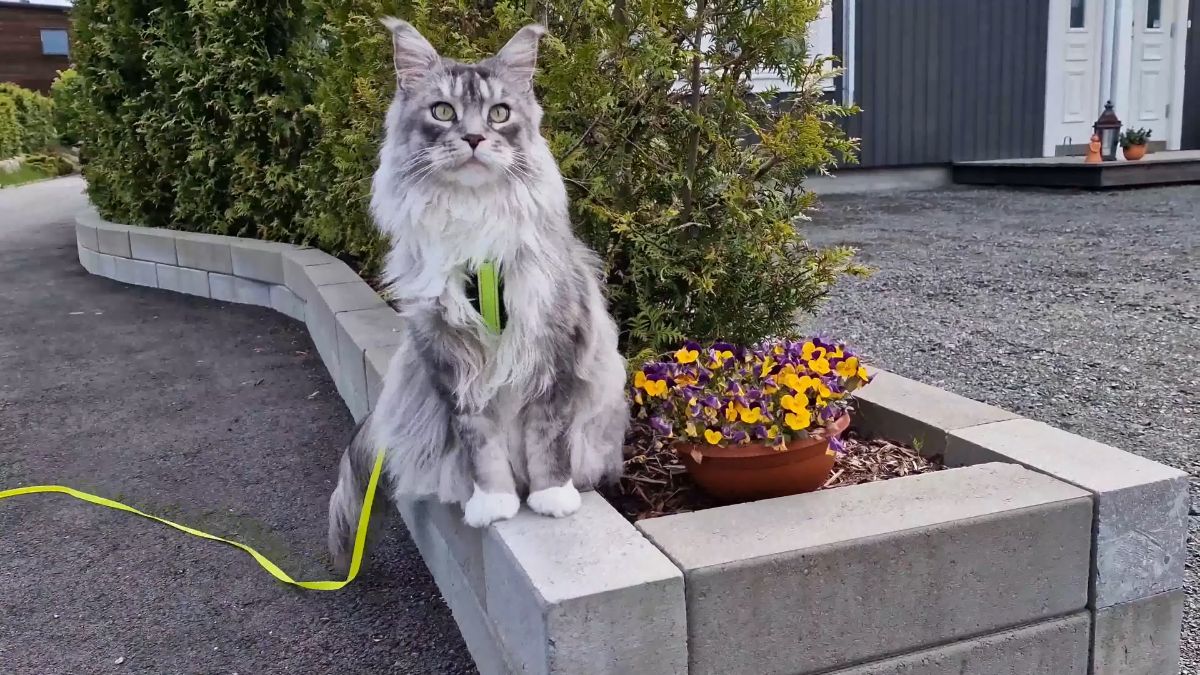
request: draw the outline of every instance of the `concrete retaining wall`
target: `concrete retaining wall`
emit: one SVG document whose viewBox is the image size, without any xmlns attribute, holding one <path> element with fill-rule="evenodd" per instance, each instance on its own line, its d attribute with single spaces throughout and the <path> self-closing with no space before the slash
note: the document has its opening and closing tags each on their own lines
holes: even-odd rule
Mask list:
<svg viewBox="0 0 1200 675">
<path fill-rule="evenodd" d="M 567 520 L 548 519 L 525 512 L 481 531 L 464 526 L 458 507 L 425 502 L 405 503 L 399 508 L 482 673 L 647 674 L 756 673 L 862 675 L 1106 675 L 1178 673 L 1188 486 L 1184 474 L 1138 457 L 896 375 L 882 371 L 858 396 L 860 429 L 910 443 L 963 469 L 648 520 L 630 526 L 600 495 L 585 493 L 581 511 Z M 304 322 L 345 403 L 357 420 L 373 409 L 388 362 L 403 339 L 398 315 L 344 263 L 316 249 L 235 238 L 109 224 L 91 211 L 79 215 L 76 228 L 79 259 L 87 271 L 128 283 L 273 309 Z"/>
</svg>

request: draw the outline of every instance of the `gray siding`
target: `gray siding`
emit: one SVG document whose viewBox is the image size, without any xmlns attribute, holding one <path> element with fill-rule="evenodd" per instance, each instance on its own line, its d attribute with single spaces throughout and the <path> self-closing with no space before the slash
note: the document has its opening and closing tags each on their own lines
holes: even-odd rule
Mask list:
<svg viewBox="0 0 1200 675">
<path fill-rule="evenodd" d="M 847 133 L 861 138 L 861 165 L 870 167 L 933 164 L 967 160 L 1041 156 L 1045 91 L 1048 0 L 844 0 L 857 2 L 855 46 L 855 97 L 864 112 L 846 122 Z M 840 51 L 841 38 L 835 37 L 835 51 Z"/>
</svg>

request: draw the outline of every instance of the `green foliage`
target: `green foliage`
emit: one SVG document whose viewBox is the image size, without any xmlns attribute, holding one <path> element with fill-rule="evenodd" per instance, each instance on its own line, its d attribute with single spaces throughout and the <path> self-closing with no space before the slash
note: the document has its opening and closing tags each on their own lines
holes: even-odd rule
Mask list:
<svg viewBox="0 0 1200 675">
<path fill-rule="evenodd" d="M 1123 149 L 1127 149 L 1133 146 L 1144 145 L 1148 143 L 1152 133 L 1151 129 L 1141 128 L 1136 129 L 1130 128 L 1123 132 L 1119 140 L 1120 144 Z"/>
<path fill-rule="evenodd" d="M 469 61 L 492 53 L 531 17 L 548 25 L 536 85 L 546 111 L 545 132 L 567 180 L 576 228 L 606 262 L 610 293 L 626 352 L 636 356 L 660 352 L 686 337 L 742 342 L 791 333 L 798 313 L 812 310 L 841 274 L 861 272 L 848 248 L 814 249 L 798 233 L 814 197 L 802 188 L 803 175 L 822 171 L 854 150 L 836 120 L 852 111 L 827 102 L 819 85 L 830 64 L 807 58 L 805 32 L 824 0 L 615 0 L 283 0 L 269 4 L 242 0 L 81 0 L 74 6 L 76 55 L 86 101 L 78 107 L 91 194 L 105 216 L 129 222 L 314 243 L 372 273 L 377 270 L 386 244 L 368 222 L 367 207 L 384 113 L 394 91 L 389 38 L 378 17 L 391 13 L 411 21 L 446 55 Z M 774 71 L 797 93 L 751 92 L 752 72 Z"/>
<path fill-rule="evenodd" d="M 0 188 L 16 186 L 22 184 L 45 179 L 53 175 L 34 167 L 28 166 L 23 164 L 13 172 L 7 172 L 0 170 Z"/>
<path fill-rule="evenodd" d="M 302 0 L 280 0 L 267 3 L 237 0 L 79 0 L 73 8 L 75 59 L 86 97 L 79 111 L 90 196 L 105 216 L 120 221 L 288 241 L 306 239 L 295 221 L 307 188 L 300 183 L 299 161 L 309 146 L 314 127 L 305 107 L 313 84 L 296 58 L 308 33 Z"/>
<path fill-rule="evenodd" d="M 57 144 L 57 135 L 54 128 L 53 105 L 52 101 L 39 93 L 4 81 L 0 86 L 0 96 L 11 100 L 15 107 L 20 139 L 20 153 L 42 152 Z"/>
<path fill-rule="evenodd" d="M 0 159 L 5 159 L 13 157 L 21 153 L 22 137 L 22 130 L 20 125 L 15 101 L 8 95 L 0 94 Z"/>
<path fill-rule="evenodd" d="M 60 144 L 68 147 L 77 145 L 80 137 L 80 108 L 84 95 L 83 86 L 84 80 L 77 75 L 77 71 L 73 69 L 68 69 L 60 72 L 51 86 L 51 98 L 54 104 L 54 125 L 57 130 Z"/>
</svg>

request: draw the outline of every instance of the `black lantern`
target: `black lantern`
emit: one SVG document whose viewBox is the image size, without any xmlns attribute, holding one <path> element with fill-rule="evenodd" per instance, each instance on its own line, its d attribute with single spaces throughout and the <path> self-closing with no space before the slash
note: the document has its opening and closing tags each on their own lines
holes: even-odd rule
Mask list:
<svg viewBox="0 0 1200 675">
<path fill-rule="evenodd" d="M 1122 123 L 1115 114 L 1112 101 L 1107 101 L 1103 112 L 1094 124 L 1094 134 L 1100 138 L 1103 161 L 1115 161 L 1117 157 L 1117 151 Z"/>
</svg>

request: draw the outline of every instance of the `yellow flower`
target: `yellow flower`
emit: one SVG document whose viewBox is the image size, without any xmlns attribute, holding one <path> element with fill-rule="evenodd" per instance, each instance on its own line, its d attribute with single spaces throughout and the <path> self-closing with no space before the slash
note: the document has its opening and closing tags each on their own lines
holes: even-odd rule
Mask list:
<svg viewBox="0 0 1200 675">
<path fill-rule="evenodd" d="M 638 388 L 644 388 L 648 380 L 644 372 L 640 370 L 635 373 L 634 380 L 634 386 Z"/>
<path fill-rule="evenodd" d="M 815 384 L 818 392 L 819 397 L 826 398 L 837 398 L 829 387 L 823 382 L 819 380 L 815 380 Z"/>
<path fill-rule="evenodd" d="M 779 376 L 779 380 L 781 383 L 795 391 L 800 391 L 800 377 L 793 372 L 789 373 L 784 373 Z"/>
<path fill-rule="evenodd" d="M 798 392 L 803 393 L 816 388 L 817 384 L 819 383 L 819 379 L 807 375 L 799 378 L 796 389 Z"/>
<path fill-rule="evenodd" d="M 811 423 L 811 415 L 806 409 L 799 412 L 786 414 L 785 422 L 790 429 L 797 430 L 803 430 L 808 428 Z"/>
<path fill-rule="evenodd" d="M 712 445 L 717 445 L 723 438 L 721 431 L 709 429 L 704 432 L 705 441 Z"/>
<path fill-rule="evenodd" d="M 776 355 L 780 355 L 784 354 L 784 349 L 782 345 L 776 345 L 773 350 Z"/>
<path fill-rule="evenodd" d="M 841 346 L 837 346 L 833 353 L 829 354 L 829 358 L 835 358 L 839 359 L 844 357 L 844 353 Z"/>
<path fill-rule="evenodd" d="M 727 407 L 725 412 L 726 414 L 726 419 L 731 422 L 736 421 L 738 414 L 732 401 Z"/>
<path fill-rule="evenodd" d="M 691 350 L 684 346 L 675 353 L 675 357 L 678 363 L 685 364 L 696 362 L 699 355 L 699 350 Z"/>
<path fill-rule="evenodd" d="M 808 367 L 819 375 L 825 375 L 831 373 L 831 368 L 828 359 L 822 357 L 808 361 Z"/>
<path fill-rule="evenodd" d="M 643 399 L 642 395 L 640 391 L 636 392 L 634 398 L 635 403 L 640 404 L 638 405 L 643 404 Z"/>
<path fill-rule="evenodd" d="M 845 378 L 850 378 L 855 376 L 858 370 L 858 361 L 857 357 L 851 357 L 840 361 L 836 367 L 836 371 L 839 376 Z"/>
<path fill-rule="evenodd" d="M 761 418 L 761 411 L 759 407 L 749 408 L 742 407 L 739 412 L 741 421 L 748 424 L 752 424 L 758 422 Z"/>
<path fill-rule="evenodd" d="M 778 437 L 780 433 L 778 426 L 773 426 L 768 429 L 767 434 L 767 438 L 772 440 Z"/>
<path fill-rule="evenodd" d="M 646 383 L 644 389 L 652 396 L 666 396 L 667 384 L 665 380 L 651 380 Z"/>
<path fill-rule="evenodd" d="M 766 377 L 769 373 L 771 369 L 776 363 L 768 356 L 764 360 L 760 374 L 760 377 Z"/>
<path fill-rule="evenodd" d="M 704 415 L 709 418 L 715 418 L 718 413 L 717 409 L 706 406 L 703 409 Z"/>
<path fill-rule="evenodd" d="M 865 367 L 860 365 L 857 371 L 857 376 L 865 382 L 869 379 L 868 373 Z"/>
<path fill-rule="evenodd" d="M 809 404 L 809 399 L 804 395 L 794 396 L 789 394 L 782 397 L 780 402 L 783 407 L 788 410 L 797 413 L 805 410 Z"/>
<path fill-rule="evenodd" d="M 698 379 L 695 374 L 687 373 L 681 373 L 675 378 L 677 384 L 686 385 L 692 385 L 697 383 Z"/>
<path fill-rule="evenodd" d="M 813 342 L 807 342 L 803 345 L 802 352 L 803 358 L 807 361 L 826 357 L 826 352 L 824 348 L 816 346 Z"/>
<path fill-rule="evenodd" d="M 688 437 L 696 437 L 698 434 L 698 432 L 694 422 L 688 421 L 685 427 L 685 432 Z"/>
<path fill-rule="evenodd" d="M 775 393 L 779 390 L 779 386 L 769 385 L 764 385 L 763 390 L 764 394 L 771 395 Z"/>
</svg>

